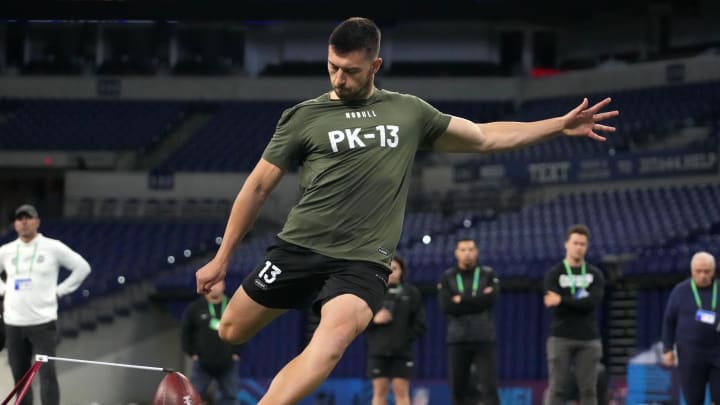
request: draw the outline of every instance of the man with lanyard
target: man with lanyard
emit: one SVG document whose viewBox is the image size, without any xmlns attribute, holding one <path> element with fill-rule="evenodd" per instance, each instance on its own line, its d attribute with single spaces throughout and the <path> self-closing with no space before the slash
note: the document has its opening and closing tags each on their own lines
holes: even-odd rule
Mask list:
<svg viewBox="0 0 720 405">
<path fill-rule="evenodd" d="M 447 331 L 446 335 L 449 381 L 454 405 L 476 404 L 480 402 L 477 397 L 478 385 L 483 397 L 482 403 L 486 405 L 499 405 L 497 378 L 496 339 L 494 313 L 494 304 L 499 292 L 498 280 L 492 268 L 478 265 L 478 250 L 473 239 L 461 239 L 456 244 L 455 254 L 457 265 L 445 271 L 438 285 L 438 297 L 440 306 L 447 320 Z M 470 384 L 475 378 L 470 379 L 473 368 L 477 377 L 477 384 Z"/>
<path fill-rule="evenodd" d="M 18 235 L 17 239 L 0 247 L 0 271 L 6 271 L 7 283 L 0 281 L 0 294 L 4 295 L 4 318 L 6 326 L 8 357 L 14 380 L 18 382 L 32 365 L 34 353 L 55 356 L 58 339 L 57 330 L 57 299 L 76 290 L 91 271 L 90 266 L 84 258 L 60 241 L 46 237 L 38 232 L 40 221 L 37 209 L 25 203 L 15 210 L 14 228 Z M 41 393 L 41 401 L 43 405 L 55 405 L 59 403 L 60 395 L 56 371 L 53 361 L 41 366 L 39 373 Z M 70 275 L 58 284 L 59 270 L 61 266 L 70 271 Z M 28 391 L 22 401 L 22 405 L 29 405 L 33 403 L 32 391 Z"/>
<path fill-rule="evenodd" d="M 209 400 L 210 386 L 214 379 L 217 383 L 222 404 L 238 404 L 237 396 L 238 384 L 238 364 L 242 345 L 232 345 L 223 341 L 219 338 L 218 331 L 221 317 L 227 307 L 228 298 L 224 293 L 225 285 L 222 281 L 213 286 L 209 293 L 191 303 L 184 312 L 181 328 L 181 338 L 183 351 L 192 358 L 193 362 L 190 377 L 191 382 L 200 394 L 205 402 L 215 402 Z"/>
<path fill-rule="evenodd" d="M 545 292 L 544 301 L 545 306 L 552 309 L 552 318 L 547 346 L 549 374 L 549 388 L 546 403 L 550 405 L 560 405 L 566 403 L 568 396 L 569 378 L 572 378 L 571 363 L 575 363 L 575 374 L 580 394 L 580 405 L 597 405 L 597 381 L 598 365 L 602 356 L 602 345 L 595 315 L 596 309 L 601 303 L 604 295 L 605 282 L 601 271 L 594 266 L 585 262 L 589 237 L 589 229 L 583 225 L 572 225 L 567 232 L 565 244 L 566 255 L 564 260 L 553 267 L 545 274 L 544 287 Z"/>
<path fill-rule="evenodd" d="M 711 400 L 715 404 L 720 403 L 720 333 L 716 314 L 717 306 L 718 285 L 715 275 L 715 258 L 707 252 L 697 252 L 691 260 L 691 278 L 681 282 L 672 290 L 665 310 L 662 336 L 664 349 L 663 364 L 669 367 L 676 365 L 676 358 L 673 348 L 677 349 L 678 365 L 683 395 L 687 405 L 704 404 L 706 387 L 709 383 Z"/>
</svg>

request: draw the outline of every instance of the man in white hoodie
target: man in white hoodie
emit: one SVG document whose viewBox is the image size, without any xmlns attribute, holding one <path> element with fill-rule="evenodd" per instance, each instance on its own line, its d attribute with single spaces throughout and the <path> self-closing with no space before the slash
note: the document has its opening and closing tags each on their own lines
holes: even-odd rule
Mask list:
<svg viewBox="0 0 720 405">
<path fill-rule="evenodd" d="M 40 223 L 38 212 L 33 206 L 25 204 L 15 209 L 14 226 L 19 238 L 0 247 L 0 271 L 4 270 L 7 275 L 6 283 L 0 282 L 0 294 L 4 295 L 4 317 L 6 326 L 8 358 L 14 379 L 16 384 L 31 366 L 34 354 L 44 354 L 54 356 L 57 342 L 57 318 L 58 298 L 71 293 L 77 289 L 90 272 L 90 265 L 83 257 L 58 240 L 45 237 L 38 230 Z M 54 363 L 50 362 L 40 367 L 41 399 L 43 405 L 59 405 L 59 388 Z M 58 284 L 58 274 L 61 266 L 71 271 L 70 275 Z M 33 403 L 32 393 L 29 389 L 21 405 L 29 405 Z"/>
</svg>

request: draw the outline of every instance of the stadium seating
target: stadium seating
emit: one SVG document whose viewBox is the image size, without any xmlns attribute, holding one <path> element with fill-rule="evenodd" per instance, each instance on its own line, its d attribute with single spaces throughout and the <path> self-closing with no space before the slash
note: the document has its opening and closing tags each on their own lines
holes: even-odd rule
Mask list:
<svg viewBox="0 0 720 405">
<path fill-rule="evenodd" d="M 81 150 L 123 150 L 140 151 L 151 146 L 172 128 L 172 125 L 181 119 L 187 106 L 186 102 L 152 101 L 108 101 L 86 100 L 36 100 L 0 99 L 0 113 L 6 118 L 0 121 L 0 149 Z"/>
<path fill-rule="evenodd" d="M 606 143 L 591 142 L 581 139 L 560 138 L 519 150 L 515 151 L 472 158 L 471 161 L 481 164 L 520 160 L 525 161 L 548 161 L 591 156 L 605 156 L 630 149 L 642 149 L 647 142 L 661 140 L 678 129 L 700 125 L 713 126 L 713 122 L 720 116 L 720 82 L 706 82 L 654 88 L 627 90 L 589 95 L 589 102 L 596 102 L 605 96 L 613 97 L 612 108 L 621 111 L 622 117 L 608 121 L 612 125 L 617 125 L 618 136 L 611 136 Z M 523 103 L 518 112 L 502 116 L 503 120 L 532 121 L 562 115 L 581 101 L 577 96 L 533 100 Z M 709 144 L 716 146 L 719 138 L 717 130 L 712 133 L 708 140 L 690 146 L 701 147 Z"/>
<path fill-rule="evenodd" d="M 200 129 L 178 150 L 159 166 L 159 170 L 174 171 L 249 171 L 257 162 L 265 146 L 272 135 L 275 125 L 283 110 L 296 103 L 290 102 L 225 102 L 220 105 L 208 123 Z"/>
<path fill-rule="evenodd" d="M 411 281 L 435 281 L 439 272 L 453 263 L 452 251 L 457 238 L 468 237 L 477 241 L 483 261 L 494 266 L 506 276 L 515 277 L 521 276 L 540 277 L 546 269 L 561 257 L 565 228 L 574 223 L 586 223 L 592 231 L 590 260 L 599 261 L 606 254 L 634 253 L 640 259 L 627 265 L 626 273 L 668 273 L 684 270 L 692 252 L 703 249 L 720 254 L 720 209 L 708 201 L 720 200 L 720 184 L 703 184 L 694 186 L 665 187 L 587 192 L 564 195 L 545 203 L 528 206 L 518 212 L 504 213 L 493 219 L 483 218 L 481 212 L 461 212 L 446 218 L 439 212 L 413 212 L 407 214 L 398 251 L 405 256 L 412 270 L 409 276 Z M 272 242 L 272 236 L 266 236 L 243 245 L 237 256 L 243 258 L 233 265 L 230 272 L 246 273 L 264 253 L 264 247 Z M 425 245 L 421 240 L 426 234 L 432 241 Z"/>
<path fill-rule="evenodd" d="M 114 292 L 126 284 L 142 281 L 150 281 L 161 271 L 170 268 L 169 260 L 175 263 L 182 263 L 195 256 L 205 254 L 208 248 L 216 246 L 214 238 L 222 234 L 224 223 L 150 223 L 146 222 L 104 223 L 81 221 L 67 221 L 45 220 L 40 230 L 46 236 L 60 240 L 75 250 L 88 260 L 92 267 L 92 271 L 79 290 L 61 301 L 61 308 L 68 308 L 86 302 L 89 298 L 102 296 Z M 10 241 L 13 235 L 7 234 L 2 242 Z M 118 278 L 122 276 L 121 283 Z"/>
<path fill-rule="evenodd" d="M 445 218 L 438 213 L 411 214 L 406 217 L 400 249 L 413 270 L 409 278 L 413 281 L 434 281 L 442 269 L 449 267 L 455 261 L 452 254 L 456 239 L 466 237 L 477 241 L 482 261 L 497 268 L 503 275 L 512 277 L 523 276 L 538 278 L 563 254 L 562 247 L 565 229 L 575 223 L 587 223 L 592 233 L 589 260 L 599 262 L 604 255 L 630 253 L 638 255 L 639 260 L 627 265 L 626 274 L 649 273 L 670 273 L 686 269 L 692 252 L 703 249 L 719 254 L 720 245 L 715 234 L 720 226 L 720 209 L 710 202 L 720 200 L 720 184 L 704 185 L 587 192 L 563 195 L 546 203 L 524 207 L 520 212 L 505 213 L 492 220 L 476 220 L 480 213 Z M 425 244 L 420 241 L 425 234 L 431 237 L 431 243 Z"/>
<path fill-rule="evenodd" d="M 0 99 L 0 112 L 5 118 L 0 124 L 0 147 L 10 149 L 136 150 L 141 151 L 151 147 L 191 110 L 190 102 L 149 101 L 39 100 Z M 607 95 L 614 97 L 613 107 L 622 110 L 623 120 L 610 120 L 617 123 L 620 136 L 612 136 L 607 143 L 588 142 L 581 139 L 561 138 L 513 152 L 476 157 L 469 161 L 479 164 L 520 160 L 526 161 L 549 161 L 571 157 L 604 156 L 627 150 L 640 150 L 650 141 L 662 140 L 677 129 L 700 125 L 713 127 L 709 137 L 684 146 L 698 148 L 717 146 L 720 130 L 720 82 L 706 82 L 590 95 L 591 102 Z M 253 167 L 273 131 L 281 112 L 298 101 L 280 101 L 248 102 L 233 101 L 194 103 L 206 110 L 213 111 L 211 119 L 156 168 L 165 171 L 248 171 Z M 580 101 L 575 96 L 527 101 L 515 109 L 509 101 L 443 101 L 431 103 L 440 110 L 479 122 L 502 120 L 529 121 L 563 114 Z"/>
</svg>

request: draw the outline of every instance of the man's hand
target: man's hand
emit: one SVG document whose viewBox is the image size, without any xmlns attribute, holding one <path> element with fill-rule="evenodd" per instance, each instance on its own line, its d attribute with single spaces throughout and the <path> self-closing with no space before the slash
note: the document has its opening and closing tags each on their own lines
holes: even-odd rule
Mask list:
<svg viewBox="0 0 720 405">
<path fill-rule="evenodd" d="M 558 294 L 552 291 L 547 291 L 544 297 L 544 303 L 546 307 L 551 308 L 549 307 L 554 307 L 559 305 L 561 301 L 561 296 Z"/>
<path fill-rule="evenodd" d="M 675 356 L 673 351 L 672 350 L 663 354 L 662 361 L 663 365 L 667 367 L 673 367 L 676 365 L 676 361 Z"/>
<path fill-rule="evenodd" d="M 486 294 L 491 294 L 493 292 L 493 288 L 492 286 L 488 286 L 483 289 L 483 293 Z"/>
<path fill-rule="evenodd" d="M 201 294 L 205 294 L 209 292 L 213 285 L 223 280 L 224 280 L 227 270 L 227 263 L 221 263 L 215 259 L 214 259 L 196 271 L 196 277 L 197 293 Z"/>
<path fill-rule="evenodd" d="M 461 295 L 454 295 L 452 298 L 452 302 L 457 304 L 461 302 Z"/>
<path fill-rule="evenodd" d="M 191 358 L 194 361 L 198 361 L 199 357 L 198 355 L 192 355 Z"/>
<path fill-rule="evenodd" d="M 377 324 L 386 324 L 391 322 L 392 320 L 392 314 L 385 308 L 381 308 L 378 312 L 374 317 L 373 321 Z"/>
<path fill-rule="evenodd" d="M 240 356 L 237 354 L 232 354 L 232 360 L 236 362 L 238 362 L 240 360 Z"/>
<path fill-rule="evenodd" d="M 598 124 L 597 122 L 620 115 L 617 110 L 599 113 L 597 112 L 611 102 L 611 98 L 606 98 L 588 109 L 588 99 L 584 98 L 583 102 L 577 107 L 566 114 L 561 118 L 563 125 L 562 134 L 569 136 L 586 136 L 598 141 L 606 141 L 605 137 L 598 135 L 595 131 L 613 132 L 617 129 L 615 127 Z"/>
</svg>

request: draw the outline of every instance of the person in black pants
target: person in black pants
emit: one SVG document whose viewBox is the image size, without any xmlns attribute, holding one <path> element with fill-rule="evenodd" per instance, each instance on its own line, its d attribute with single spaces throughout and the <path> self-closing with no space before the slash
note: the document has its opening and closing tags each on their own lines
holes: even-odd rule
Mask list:
<svg viewBox="0 0 720 405">
<path fill-rule="evenodd" d="M 409 382 L 413 375 L 415 367 L 412 349 L 413 341 L 425 333 L 427 326 L 420 292 L 417 288 L 402 281 L 406 270 L 403 259 L 396 255 L 391 262 L 391 273 L 388 279 L 388 288 L 382 307 L 374 317 L 366 331 L 366 340 L 368 351 L 367 372 L 373 383 L 373 396 L 372 405 L 386 405 L 390 385 L 392 388 L 396 405 L 410 405 Z"/>
<path fill-rule="evenodd" d="M 445 271 L 438 285 L 438 297 L 440 306 L 447 319 L 447 332 L 446 336 L 448 359 L 449 380 L 453 405 L 465 405 L 474 404 L 495 405 L 499 404 L 497 377 L 496 338 L 494 314 L 494 304 L 499 292 L 499 282 L 493 269 L 487 266 L 480 266 L 477 261 L 478 250 L 474 241 L 470 239 L 463 239 L 456 243 L 455 256 L 457 260 L 457 265 Z M 475 369 L 477 383 L 471 383 L 471 369 Z M 478 399 L 478 386 L 483 400 Z"/>
<path fill-rule="evenodd" d="M 716 263 L 714 257 L 706 252 L 697 252 L 691 260 L 691 277 L 675 286 L 671 293 L 665 310 L 662 337 L 664 350 L 663 364 L 669 367 L 676 365 L 676 357 L 673 349 L 677 348 L 677 359 L 682 390 L 687 405 L 700 405 L 705 403 L 705 388 L 709 383 L 711 400 L 715 404 L 720 403 L 720 326 L 717 315 L 718 282 L 715 276 Z"/>
<path fill-rule="evenodd" d="M 544 305 L 552 310 L 552 317 L 547 345 L 549 380 L 548 394 L 546 400 L 546 405 L 564 405 L 568 398 L 568 378 L 571 378 L 570 370 L 573 363 L 582 405 L 597 405 L 597 369 L 602 357 L 602 344 L 595 314 L 597 308 L 601 305 L 604 294 L 605 284 L 604 277 L 599 269 L 585 261 L 590 233 L 585 225 L 573 225 L 567 230 L 565 245 L 566 255 L 564 260 L 553 267 L 546 273 L 544 283 L 545 294 Z"/>
</svg>

